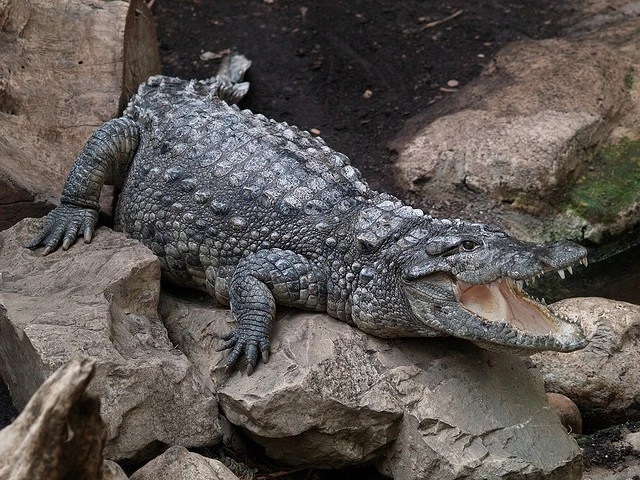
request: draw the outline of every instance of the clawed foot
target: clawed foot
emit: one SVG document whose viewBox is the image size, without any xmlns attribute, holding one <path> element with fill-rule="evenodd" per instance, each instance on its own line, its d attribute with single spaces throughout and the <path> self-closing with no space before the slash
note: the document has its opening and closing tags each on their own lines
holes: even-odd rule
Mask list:
<svg viewBox="0 0 640 480">
<path fill-rule="evenodd" d="M 237 329 L 221 337 L 225 342 L 221 347 L 217 348 L 217 351 L 232 349 L 226 364 L 225 371 L 229 372 L 233 370 L 238 360 L 243 354 L 247 365 L 247 374 L 251 375 L 255 369 L 260 357 L 263 363 L 267 363 L 269 358 L 269 352 L 270 344 L 269 339 L 258 335 L 244 332 L 240 329 Z"/>
<path fill-rule="evenodd" d="M 43 255 L 47 255 L 51 252 L 57 249 L 61 242 L 63 250 L 67 250 L 73 243 L 79 235 L 83 235 L 85 243 L 90 243 L 93 236 L 98 217 L 98 213 L 95 209 L 77 207 L 61 204 L 48 214 L 43 227 L 39 234 L 30 242 L 25 247 L 30 249 L 34 249 L 44 245 Z"/>
</svg>

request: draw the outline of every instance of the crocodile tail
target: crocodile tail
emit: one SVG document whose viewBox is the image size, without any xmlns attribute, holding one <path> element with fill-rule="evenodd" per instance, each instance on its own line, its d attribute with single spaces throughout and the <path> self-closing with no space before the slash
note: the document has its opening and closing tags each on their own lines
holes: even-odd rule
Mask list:
<svg viewBox="0 0 640 480">
<path fill-rule="evenodd" d="M 247 93 L 249 89 L 249 82 L 243 82 L 243 77 L 251 65 L 251 61 L 241 54 L 231 53 L 223 58 L 220 66 L 215 76 L 204 81 L 209 84 L 213 94 L 231 104 L 238 103 Z"/>
</svg>

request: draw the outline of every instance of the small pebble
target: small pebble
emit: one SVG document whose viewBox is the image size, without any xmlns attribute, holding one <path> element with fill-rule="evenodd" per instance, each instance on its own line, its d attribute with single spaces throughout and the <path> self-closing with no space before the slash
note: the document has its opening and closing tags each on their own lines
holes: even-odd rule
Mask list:
<svg viewBox="0 0 640 480">
<path fill-rule="evenodd" d="M 485 58 L 485 55 L 481 53 L 476 56 L 479 58 Z"/>
<path fill-rule="evenodd" d="M 219 55 L 213 52 L 209 51 L 204 51 L 200 56 L 200 60 L 205 61 L 209 61 L 214 59 L 219 58 Z"/>
<path fill-rule="evenodd" d="M 362 96 L 365 99 L 369 99 L 373 96 L 373 92 L 371 91 L 372 90 L 366 89 Z"/>
<path fill-rule="evenodd" d="M 452 79 L 448 81 L 447 84 L 448 87 L 454 88 L 459 86 L 459 82 L 456 80 Z"/>
<path fill-rule="evenodd" d="M 548 392 L 546 395 L 549 403 L 552 408 L 559 416 L 562 424 L 569 433 L 580 434 L 582 433 L 582 420 L 580 412 L 578 408 L 572 400 L 565 396 L 560 394 Z"/>
<path fill-rule="evenodd" d="M 317 136 L 320 135 L 321 131 L 319 129 L 315 128 L 311 128 L 310 131 L 310 133 Z"/>
</svg>

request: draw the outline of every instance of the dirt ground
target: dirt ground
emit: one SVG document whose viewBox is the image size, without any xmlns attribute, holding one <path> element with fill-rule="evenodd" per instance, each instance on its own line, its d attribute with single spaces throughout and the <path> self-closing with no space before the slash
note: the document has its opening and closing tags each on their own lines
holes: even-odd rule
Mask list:
<svg viewBox="0 0 640 480">
<path fill-rule="evenodd" d="M 219 54 L 230 48 L 243 53 L 254 62 L 249 75 L 251 91 L 243 106 L 272 118 L 306 129 L 317 129 L 330 146 L 348 155 L 374 188 L 403 196 L 394 186 L 392 170 L 394 155 L 386 146 L 408 118 L 421 112 L 475 77 L 504 44 L 522 38 L 553 37 L 572 14 L 562 2 L 509 0 L 428 2 L 416 0 L 325 0 L 321 2 L 270 0 L 243 0 L 225 1 L 189 0 L 179 1 L 156 0 L 153 7 L 156 20 L 164 73 L 189 78 L 204 78 L 213 75 Z"/>
</svg>

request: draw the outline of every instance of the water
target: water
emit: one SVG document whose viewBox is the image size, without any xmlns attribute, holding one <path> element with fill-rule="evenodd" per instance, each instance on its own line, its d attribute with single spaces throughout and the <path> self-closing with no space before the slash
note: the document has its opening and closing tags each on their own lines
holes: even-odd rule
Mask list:
<svg viewBox="0 0 640 480">
<path fill-rule="evenodd" d="M 581 266 L 574 267 L 574 275 L 568 275 L 564 281 L 555 273 L 548 274 L 541 278 L 539 283 L 527 289 L 534 297 L 544 297 L 548 304 L 569 297 L 602 297 L 636 304 L 640 305 L 640 226 L 634 231 L 626 236 L 600 248 L 590 250 L 588 257 L 590 265 L 586 268 Z"/>
</svg>

